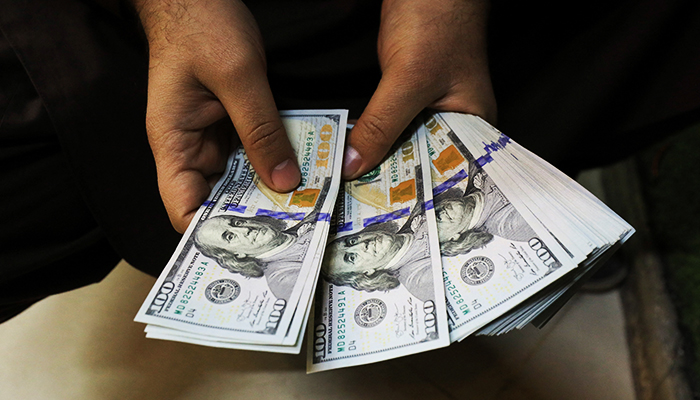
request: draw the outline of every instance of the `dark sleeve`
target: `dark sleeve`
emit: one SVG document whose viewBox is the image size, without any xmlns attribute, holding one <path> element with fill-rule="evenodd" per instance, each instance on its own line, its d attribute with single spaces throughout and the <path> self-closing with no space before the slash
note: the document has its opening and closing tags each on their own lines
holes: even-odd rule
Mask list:
<svg viewBox="0 0 700 400">
<path fill-rule="evenodd" d="M 17 56 L 43 102 L 81 196 L 95 220 L 119 255 L 137 268 L 152 275 L 158 275 L 174 250 L 180 237 L 171 226 L 158 192 L 155 165 L 146 137 L 145 119 L 148 65 L 147 49 L 137 22 L 133 17 L 122 18 L 94 3 L 75 0 L 27 0 L 22 2 L 0 1 L 0 29 Z"/>
</svg>

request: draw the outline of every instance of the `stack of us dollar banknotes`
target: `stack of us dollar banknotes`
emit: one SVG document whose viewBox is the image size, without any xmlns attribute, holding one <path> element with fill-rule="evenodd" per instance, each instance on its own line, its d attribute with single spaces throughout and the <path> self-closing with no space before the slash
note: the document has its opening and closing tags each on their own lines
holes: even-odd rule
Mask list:
<svg viewBox="0 0 700 400">
<path fill-rule="evenodd" d="M 300 186 L 291 193 L 277 193 L 266 186 L 251 167 L 242 147 L 230 156 L 227 169 L 191 223 L 177 249 L 134 319 L 146 324 L 146 337 L 225 348 L 298 354 L 306 341 L 309 372 L 359 365 L 444 347 L 473 334 L 498 335 L 531 323 L 541 326 L 553 316 L 597 268 L 631 235 L 635 230 L 583 187 L 476 116 L 453 113 L 424 113 L 418 117 L 399 139 L 382 164 L 355 181 L 342 182 L 340 176 L 347 125 L 347 112 L 343 110 L 283 111 L 283 121 L 298 158 L 302 176 Z"/>
</svg>

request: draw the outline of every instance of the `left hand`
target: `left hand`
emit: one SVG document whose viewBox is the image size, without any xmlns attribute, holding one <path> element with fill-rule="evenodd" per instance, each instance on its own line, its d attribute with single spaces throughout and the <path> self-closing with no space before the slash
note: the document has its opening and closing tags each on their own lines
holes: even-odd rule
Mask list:
<svg viewBox="0 0 700 400">
<path fill-rule="evenodd" d="M 366 173 L 380 163 L 393 143 L 414 118 L 425 108 L 475 114 L 495 124 L 496 103 L 491 84 L 486 53 L 486 28 L 488 5 L 487 0 L 384 0 L 382 7 L 382 13 L 378 44 L 379 63 L 382 69 L 382 78 L 372 98 L 350 134 L 344 160 L 343 175 L 344 179 L 354 179 Z"/>
</svg>

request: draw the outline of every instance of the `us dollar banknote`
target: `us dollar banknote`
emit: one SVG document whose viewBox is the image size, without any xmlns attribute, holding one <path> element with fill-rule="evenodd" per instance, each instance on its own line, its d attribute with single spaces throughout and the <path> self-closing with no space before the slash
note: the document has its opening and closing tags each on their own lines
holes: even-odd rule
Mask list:
<svg viewBox="0 0 700 400">
<path fill-rule="evenodd" d="M 208 338 L 218 338 L 241 343 L 294 345 L 304 324 L 320 264 L 321 255 L 326 242 L 330 214 L 339 188 L 347 115 L 345 110 L 283 111 L 282 119 L 297 156 L 301 172 L 301 185 L 291 193 L 277 193 L 266 186 L 252 168 L 241 146 L 229 159 L 227 169 L 206 202 L 201 206 L 170 260 L 137 314 L 136 321 Z"/>
<path fill-rule="evenodd" d="M 425 133 L 422 124 L 416 124 L 404 134 L 386 160 L 375 169 L 357 180 L 345 183 L 338 198 L 315 301 L 313 321 L 309 334 L 308 372 L 312 372 L 369 363 L 438 348 L 449 344 L 440 259 L 432 198 Z"/>
<path fill-rule="evenodd" d="M 292 323 L 288 329 L 288 333 L 281 344 L 269 344 L 247 343 L 235 340 L 183 331 L 154 325 L 147 325 L 145 330 L 147 339 L 148 338 L 176 341 L 212 347 L 245 350 L 281 353 L 296 354 L 300 352 L 302 344 L 303 329 L 307 324 L 309 314 L 312 302 L 304 299 L 310 299 L 311 295 L 314 291 L 318 276 L 318 272 L 311 285 L 306 285 L 301 295 L 300 306 L 306 301 L 307 303 L 303 318 L 295 317 Z M 320 265 L 320 261 L 325 248 L 321 246 L 319 246 L 312 262 L 316 265 Z M 329 228 L 329 224 L 318 224 L 324 229 L 323 233 L 323 237 L 327 237 Z"/>
<path fill-rule="evenodd" d="M 452 113 L 441 113 L 440 117 L 454 130 L 476 159 L 476 163 L 484 169 L 519 210 L 525 210 L 522 214 L 533 226 L 544 226 L 548 235 L 555 239 L 549 247 L 564 249 L 563 264 L 578 264 L 575 269 L 530 297 L 515 308 L 491 322 L 476 333 L 494 335 L 522 327 L 531 321 L 538 326 L 546 323 L 611 254 L 634 233 L 634 228 L 616 214 L 575 181 L 529 151 L 477 116 Z M 558 273 L 554 272 L 542 281 L 548 281 Z M 540 253 L 546 257 L 546 250 L 540 249 Z M 540 288 L 541 281 L 532 285 Z"/>
<path fill-rule="evenodd" d="M 460 340 L 512 309 L 525 300 L 570 271 L 577 265 L 555 240 L 550 231 L 524 208 L 518 209 L 504 193 L 494 180 L 482 167 L 489 161 L 488 155 L 475 159 L 465 144 L 469 138 L 459 136 L 466 134 L 461 130 L 452 128 L 440 114 L 427 114 L 425 124 L 433 187 L 434 204 L 438 228 L 451 341 Z"/>
</svg>

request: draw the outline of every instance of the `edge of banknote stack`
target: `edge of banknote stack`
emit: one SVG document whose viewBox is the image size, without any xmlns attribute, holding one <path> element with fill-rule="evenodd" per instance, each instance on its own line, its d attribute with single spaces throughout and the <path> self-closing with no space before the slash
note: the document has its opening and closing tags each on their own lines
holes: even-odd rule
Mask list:
<svg viewBox="0 0 700 400">
<path fill-rule="evenodd" d="M 427 119 L 429 143 L 445 149 L 433 159 L 434 192 L 437 215 L 451 213 L 443 204 L 467 203 L 466 198 L 473 198 L 474 208 L 482 214 L 481 219 L 459 236 L 441 235 L 442 262 L 448 291 L 447 301 L 452 341 L 460 340 L 474 333 L 495 335 L 522 328 L 531 322 L 540 327 L 547 322 L 612 253 L 634 233 L 633 228 L 579 184 L 478 117 L 453 113 L 431 114 Z M 459 193 L 455 193 L 454 186 L 465 185 Z M 468 239 L 479 234 L 486 239 Z M 480 242 L 475 245 L 464 245 L 471 241 Z M 435 153 L 440 151 L 432 146 Z"/>
<path fill-rule="evenodd" d="M 300 110 L 281 113 L 302 170 L 302 185 L 290 194 L 279 194 L 266 187 L 251 169 L 242 148 L 231 155 L 227 170 L 191 223 L 177 249 L 134 319 L 147 324 L 146 337 L 218 347 L 299 354 L 307 323 L 307 371 L 313 372 L 365 364 L 439 348 L 474 334 L 497 335 L 532 324 L 541 327 L 569 300 L 582 284 L 635 232 L 633 228 L 576 182 L 475 115 L 424 112 L 404 131 L 382 164 L 356 181 L 340 183 L 347 114 L 346 110 Z"/>
</svg>

